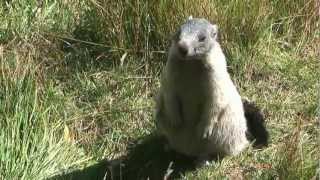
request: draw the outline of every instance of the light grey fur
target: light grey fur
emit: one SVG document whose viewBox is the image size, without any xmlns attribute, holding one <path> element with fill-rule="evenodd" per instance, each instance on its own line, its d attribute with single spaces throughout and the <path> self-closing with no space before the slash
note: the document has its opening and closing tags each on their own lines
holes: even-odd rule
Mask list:
<svg viewBox="0 0 320 180">
<path fill-rule="evenodd" d="M 247 129 L 241 98 L 227 71 L 225 57 L 217 40 L 217 36 L 218 28 L 204 19 L 190 18 L 182 25 L 173 38 L 171 48 L 170 46 L 168 60 L 164 70 L 161 82 L 161 87 L 156 102 L 156 125 L 161 135 L 165 136 L 169 143 L 170 147 L 179 152 L 188 155 L 200 157 L 215 155 L 235 155 L 242 151 L 248 144 L 248 141 L 245 134 Z"/>
</svg>

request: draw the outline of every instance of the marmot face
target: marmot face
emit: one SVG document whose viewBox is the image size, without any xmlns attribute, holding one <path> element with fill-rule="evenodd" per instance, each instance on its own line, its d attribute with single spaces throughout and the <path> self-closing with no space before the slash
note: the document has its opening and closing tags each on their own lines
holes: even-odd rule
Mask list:
<svg viewBox="0 0 320 180">
<path fill-rule="evenodd" d="M 172 44 L 176 49 L 175 53 L 178 55 L 179 59 L 184 60 L 199 60 L 204 59 L 213 47 L 216 40 L 218 30 L 217 25 L 214 25 L 204 19 L 192 18 L 194 19 L 188 19 L 185 24 L 182 25 L 176 32 L 174 36 Z"/>
</svg>

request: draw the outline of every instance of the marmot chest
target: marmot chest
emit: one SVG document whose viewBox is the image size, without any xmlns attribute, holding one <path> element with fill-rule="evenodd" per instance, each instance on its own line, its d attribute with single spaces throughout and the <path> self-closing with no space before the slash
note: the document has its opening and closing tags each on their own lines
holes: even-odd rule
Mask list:
<svg viewBox="0 0 320 180">
<path fill-rule="evenodd" d="M 174 74 L 173 82 L 172 82 L 175 89 L 179 95 L 184 96 L 179 98 L 181 98 L 185 100 L 190 100 L 194 102 L 197 101 L 202 101 L 206 99 L 208 95 L 208 94 L 212 93 L 212 73 L 201 64 L 197 63 L 192 64 L 190 63 L 191 64 L 182 65 L 178 67 Z"/>
</svg>

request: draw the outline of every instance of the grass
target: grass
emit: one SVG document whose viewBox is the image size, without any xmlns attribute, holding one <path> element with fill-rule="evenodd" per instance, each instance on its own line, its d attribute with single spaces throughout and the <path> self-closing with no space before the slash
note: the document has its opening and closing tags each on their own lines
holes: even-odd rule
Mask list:
<svg viewBox="0 0 320 180">
<path fill-rule="evenodd" d="M 200 179 L 313 179 L 319 178 L 319 141 L 318 136 L 320 57 L 319 4 L 316 0 L 272 1 L 257 0 L 247 1 L 194 0 L 188 1 L 121 1 L 98 0 L 82 1 L 72 0 L 58 1 L 52 0 L 40 1 L 7 0 L 0 2 L 0 179 L 43 179 L 55 177 L 57 179 L 148 179 L 162 179 L 173 170 L 170 177 L 175 178 Z M 188 158 L 163 152 L 160 140 L 152 135 L 155 130 L 153 112 L 154 103 L 153 99 L 159 87 L 159 78 L 166 59 L 166 54 L 170 41 L 170 34 L 190 15 L 197 17 L 204 17 L 219 25 L 221 43 L 228 59 L 228 69 L 241 94 L 256 102 L 266 115 L 266 124 L 271 136 L 270 146 L 261 150 L 249 149 L 239 156 L 214 161 L 210 166 L 196 169 L 190 167 Z"/>
</svg>

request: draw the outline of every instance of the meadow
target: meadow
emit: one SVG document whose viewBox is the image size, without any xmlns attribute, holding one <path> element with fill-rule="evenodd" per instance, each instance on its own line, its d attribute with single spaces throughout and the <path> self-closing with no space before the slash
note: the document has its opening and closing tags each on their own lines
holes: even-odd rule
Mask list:
<svg viewBox="0 0 320 180">
<path fill-rule="evenodd" d="M 232 0 L 228 1 L 216 0 L 161 0 L 157 1 L 125 0 L 114 1 L 110 0 L 2 0 L 0 6 L 0 178 L 5 180 L 18 179 L 133 179 L 235 179 L 319 179 L 319 137 L 320 17 L 320 2 L 316 0 L 294 0 L 290 1 L 272 0 Z M 189 158 L 164 152 L 159 138 L 155 136 L 154 112 L 154 98 L 160 85 L 159 81 L 166 58 L 171 36 L 179 25 L 190 15 L 205 18 L 219 25 L 219 40 L 227 57 L 228 70 L 241 95 L 256 103 L 265 114 L 267 127 L 270 134 L 270 142 L 268 147 L 261 149 L 250 148 L 237 157 L 226 157 L 213 162 L 208 166 L 200 168 L 189 167 Z"/>
</svg>

